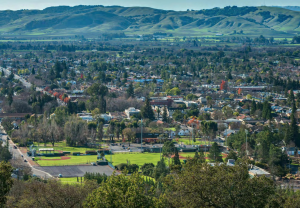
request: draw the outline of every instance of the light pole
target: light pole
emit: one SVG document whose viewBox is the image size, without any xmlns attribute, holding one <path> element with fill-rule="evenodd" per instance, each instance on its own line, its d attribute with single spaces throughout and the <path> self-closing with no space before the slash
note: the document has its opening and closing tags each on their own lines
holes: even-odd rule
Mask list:
<svg viewBox="0 0 300 208">
<path fill-rule="evenodd" d="M 159 137 L 160 141 L 160 161 L 161 159 L 161 137 Z"/>
<path fill-rule="evenodd" d="M 142 152 L 142 131 L 143 123 L 143 119 L 141 119 L 141 154 Z"/>
<path fill-rule="evenodd" d="M 247 138 L 248 130 L 245 129 L 246 139 L 246 156 L 248 156 L 247 143 Z"/>
</svg>

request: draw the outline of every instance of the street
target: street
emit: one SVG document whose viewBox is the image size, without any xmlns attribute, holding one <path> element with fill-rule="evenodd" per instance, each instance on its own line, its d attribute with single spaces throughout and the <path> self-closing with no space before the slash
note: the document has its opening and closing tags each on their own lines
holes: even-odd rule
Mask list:
<svg viewBox="0 0 300 208">
<path fill-rule="evenodd" d="M 26 155 L 21 156 L 22 154 L 20 150 L 14 148 L 14 144 L 10 139 L 9 141 L 9 150 L 12 154 L 12 158 L 13 160 L 17 159 L 21 159 L 21 161 L 24 161 L 25 158 L 28 161 L 30 161 L 32 159 Z M 32 169 L 32 174 L 38 177 L 45 178 L 52 178 L 53 176 L 48 173 L 41 170 L 39 170 L 34 167 L 28 162 L 24 162 L 24 163 Z M 3 145 L 6 145 L 8 135 L 5 132 L 1 125 L 0 129 L 0 133 L 2 136 Z"/>
</svg>

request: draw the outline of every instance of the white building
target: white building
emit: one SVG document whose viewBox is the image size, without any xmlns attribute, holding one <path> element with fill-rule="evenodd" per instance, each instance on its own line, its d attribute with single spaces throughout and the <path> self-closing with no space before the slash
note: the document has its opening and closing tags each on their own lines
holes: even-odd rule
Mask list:
<svg viewBox="0 0 300 208">
<path fill-rule="evenodd" d="M 136 115 L 140 113 L 140 110 L 133 108 L 135 107 L 131 107 L 127 109 L 126 108 L 125 113 L 127 116 L 129 118 L 134 115 Z"/>
</svg>

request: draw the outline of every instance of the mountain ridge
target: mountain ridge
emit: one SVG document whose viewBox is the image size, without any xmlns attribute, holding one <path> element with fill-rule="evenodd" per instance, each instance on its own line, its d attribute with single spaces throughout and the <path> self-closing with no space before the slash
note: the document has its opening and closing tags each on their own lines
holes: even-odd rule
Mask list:
<svg viewBox="0 0 300 208">
<path fill-rule="evenodd" d="M 163 32 L 172 33 L 176 35 L 209 35 L 222 34 L 226 35 L 233 34 L 257 35 L 274 36 L 292 36 L 300 32 L 300 12 L 278 7 L 236 7 L 212 8 L 214 9 L 183 11 L 164 10 L 144 7 L 100 6 L 102 5 L 90 6 L 79 5 L 72 7 L 68 6 L 50 7 L 40 10 L 36 10 L 0 11 L 0 33 L 5 34 L 20 34 L 37 35 L 41 34 L 54 35 L 81 34 L 92 34 L 94 35 L 102 33 L 124 32 L 130 34 L 147 34 L 157 32 Z"/>
</svg>

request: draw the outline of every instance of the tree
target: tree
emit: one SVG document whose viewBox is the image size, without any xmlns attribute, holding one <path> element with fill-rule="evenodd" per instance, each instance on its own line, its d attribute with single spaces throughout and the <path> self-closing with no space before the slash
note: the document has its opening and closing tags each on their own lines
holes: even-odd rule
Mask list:
<svg viewBox="0 0 300 208">
<path fill-rule="evenodd" d="M 262 118 L 269 120 L 273 119 L 272 118 L 271 109 L 271 107 L 268 101 L 264 101 L 263 106 L 262 114 Z"/>
<path fill-rule="evenodd" d="M 295 113 L 296 113 L 295 107 L 294 107 L 292 112 L 291 115 L 291 122 L 289 127 L 290 127 L 289 131 L 291 140 L 295 143 L 297 147 L 300 147 L 299 130 L 295 117 Z M 295 106 L 295 104 L 292 105 Z"/>
<path fill-rule="evenodd" d="M 227 163 L 229 159 L 234 159 L 236 161 L 238 158 L 236 152 L 235 153 L 232 149 L 227 156 L 225 160 L 226 164 Z"/>
<path fill-rule="evenodd" d="M 134 139 L 136 134 L 134 130 L 133 132 L 133 130 L 129 128 L 125 128 L 122 132 L 124 136 L 125 135 L 126 136 L 129 144 L 130 146 L 130 142 Z"/>
<path fill-rule="evenodd" d="M 134 90 L 132 82 L 131 82 L 127 90 L 126 91 L 127 94 L 126 95 L 127 98 L 131 98 L 129 97 L 134 98 L 135 94 L 134 96 Z"/>
<path fill-rule="evenodd" d="M 168 157 L 169 159 L 169 166 L 170 164 L 170 159 L 171 157 L 175 152 L 176 147 L 175 146 L 173 142 L 171 141 L 166 141 L 163 146 L 162 149 L 162 153 L 164 157 Z"/>
<path fill-rule="evenodd" d="M 175 111 L 172 116 L 172 118 L 176 121 L 182 121 L 184 118 L 184 114 L 179 110 L 175 110 Z"/>
<path fill-rule="evenodd" d="M 82 207 L 82 203 L 88 195 L 92 191 L 98 187 L 98 184 L 94 181 L 86 180 L 84 184 L 64 184 L 59 181 L 52 179 L 46 181 L 37 179 L 33 179 L 25 182 L 19 181 L 15 182 L 18 187 L 13 187 L 14 191 L 12 190 L 9 198 L 7 202 L 7 207 L 29 207 L 36 208 L 40 207 L 47 208 L 53 207 L 58 208 L 67 208 Z"/>
<path fill-rule="evenodd" d="M 141 116 L 145 119 L 154 120 L 155 118 L 154 113 L 150 104 L 150 101 L 148 97 L 147 97 L 144 105 L 141 110 Z"/>
<path fill-rule="evenodd" d="M 275 194 L 276 188 L 273 181 L 265 177 L 255 177 L 251 180 L 248 171 L 248 163 L 243 162 L 234 166 L 230 167 L 224 164 L 222 164 L 213 167 L 208 164 L 204 163 L 191 164 L 187 163 L 183 170 L 174 177 L 169 177 L 170 180 L 166 180 L 165 187 L 168 187 L 165 194 L 162 198 L 166 199 L 169 204 L 170 205 L 165 207 L 266 207 L 271 198 Z"/>
<path fill-rule="evenodd" d="M 165 92 L 169 95 L 180 95 L 181 94 L 181 90 L 177 87 L 175 87 L 173 88 L 168 90 Z"/>
<path fill-rule="evenodd" d="M 34 74 L 35 76 L 35 71 L 33 67 L 31 72 L 33 76 Z"/>
<path fill-rule="evenodd" d="M 4 117 L 1 122 L 1 124 L 6 132 L 8 132 L 13 129 L 14 125 L 12 124 L 13 120 L 11 119 L 12 118 Z"/>
<path fill-rule="evenodd" d="M 12 168 L 10 164 L 6 162 L 2 161 L 0 164 L 0 206 L 4 208 L 7 200 L 7 195 L 9 192 L 13 184 L 13 180 L 11 176 L 12 170 Z"/>
<path fill-rule="evenodd" d="M 109 177 L 107 181 L 102 183 L 100 187 L 91 193 L 86 199 L 84 203 L 84 207 L 89 208 L 108 207 L 106 208 L 114 207 L 125 208 L 130 207 L 135 208 L 142 207 L 147 208 L 154 207 L 155 203 L 154 192 L 152 187 L 147 187 L 143 178 L 137 173 L 133 173 L 132 175 L 128 176 L 124 174 L 116 175 L 115 174 Z"/>
<path fill-rule="evenodd" d="M 256 107 L 256 103 L 253 99 L 252 101 L 250 110 L 250 114 L 253 115 L 254 115 L 257 109 Z"/>
<path fill-rule="evenodd" d="M 7 162 L 12 159 L 12 155 L 10 151 L 9 150 L 9 146 L 7 143 L 5 147 L 4 145 L 3 147 L 2 142 L 0 142 L 0 162 L 5 161 L 3 162 Z"/>
<path fill-rule="evenodd" d="M 146 176 L 152 176 L 153 172 L 155 167 L 153 163 L 145 163 L 141 168 L 142 174 Z"/>
<path fill-rule="evenodd" d="M 56 124 L 55 120 L 51 120 L 48 128 L 48 136 L 50 141 L 54 148 L 55 143 L 63 140 L 63 132 L 61 128 Z"/>
<path fill-rule="evenodd" d="M 73 116 L 69 118 L 69 120 L 65 123 L 64 127 L 64 131 L 66 139 L 67 145 L 72 146 L 85 146 L 87 142 L 88 128 L 87 123 L 84 121 L 78 119 L 74 116 Z"/>
<path fill-rule="evenodd" d="M 164 158 L 163 158 L 159 161 L 158 161 L 153 173 L 153 177 L 155 180 L 159 180 L 164 178 L 169 172 L 169 170 L 166 165 Z"/>
<path fill-rule="evenodd" d="M 238 90 L 238 95 L 241 95 L 242 91 L 240 87 Z"/>
<path fill-rule="evenodd" d="M 178 151 L 176 147 L 175 146 L 174 151 L 175 153 L 173 159 L 172 169 L 176 169 L 180 170 L 181 168 L 181 164 Z"/>
<path fill-rule="evenodd" d="M 220 155 L 220 150 L 216 142 L 214 142 L 211 147 L 209 151 L 208 157 L 211 161 L 216 162 L 223 162 L 222 157 L 221 153 Z"/>
<path fill-rule="evenodd" d="M 100 122 L 97 127 L 97 137 L 99 140 L 101 142 L 103 138 L 103 124 L 104 123 Z"/>
<path fill-rule="evenodd" d="M 162 120 L 163 122 L 167 122 L 168 121 L 167 110 L 167 109 L 165 105 L 163 109 Z"/>
<path fill-rule="evenodd" d="M 157 119 L 159 120 L 161 110 L 159 109 L 161 108 L 157 108 Z"/>
<path fill-rule="evenodd" d="M 230 118 L 233 114 L 233 111 L 231 107 L 227 106 L 226 106 L 222 108 L 222 111 L 226 118 Z"/>
<path fill-rule="evenodd" d="M 222 82 L 220 85 L 220 90 L 227 90 L 227 84 L 223 79 Z"/>
</svg>

